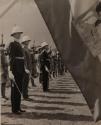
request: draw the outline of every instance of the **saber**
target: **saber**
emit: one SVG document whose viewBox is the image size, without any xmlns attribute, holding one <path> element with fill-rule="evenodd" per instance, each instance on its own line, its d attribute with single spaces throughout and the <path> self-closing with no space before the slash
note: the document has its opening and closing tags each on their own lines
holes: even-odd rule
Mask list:
<svg viewBox="0 0 101 125">
<path fill-rule="evenodd" d="M 22 97 L 22 94 L 18 86 L 15 81 L 16 80 L 12 80 L 12 83 L 16 85 L 16 87 Z"/>
<path fill-rule="evenodd" d="M 34 82 L 34 79 L 32 75 L 30 73 L 30 78 L 33 79 Z"/>
</svg>

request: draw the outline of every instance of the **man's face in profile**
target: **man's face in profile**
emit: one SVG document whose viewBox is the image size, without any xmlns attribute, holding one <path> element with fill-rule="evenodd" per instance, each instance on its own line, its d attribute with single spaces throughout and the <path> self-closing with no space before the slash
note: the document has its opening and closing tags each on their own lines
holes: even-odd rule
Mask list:
<svg viewBox="0 0 101 125">
<path fill-rule="evenodd" d="M 21 33 L 15 33 L 13 36 L 14 38 L 19 39 L 21 38 Z"/>
</svg>

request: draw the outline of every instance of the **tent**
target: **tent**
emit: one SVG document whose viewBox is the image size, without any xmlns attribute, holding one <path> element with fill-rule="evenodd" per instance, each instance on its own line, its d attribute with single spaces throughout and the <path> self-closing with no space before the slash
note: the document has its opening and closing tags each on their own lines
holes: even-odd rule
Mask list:
<svg viewBox="0 0 101 125">
<path fill-rule="evenodd" d="M 55 47 L 53 40 L 43 19 L 34 1 L 35 0 L 0 0 L 0 36 L 3 32 L 4 36 L 4 42 L 7 44 L 12 41 L 12 37 L 11 39 L 10 34 L 12 30 L 12 29 L 15 24 L 21 27 L 21 28 L 24 33 L 24 35 L 29 35 L 33 43 L 34 39 L 35 41 L 36 46 L 39 45 L 40 45 L 40 43 L 44 41 L 48 42 L 50 46 Z"/>
</svg>

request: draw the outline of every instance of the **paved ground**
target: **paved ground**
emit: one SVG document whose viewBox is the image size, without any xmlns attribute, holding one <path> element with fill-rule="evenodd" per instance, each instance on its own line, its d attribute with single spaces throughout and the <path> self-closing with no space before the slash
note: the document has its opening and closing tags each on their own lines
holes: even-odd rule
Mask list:
<svg viewBox="0 0 101 125">
<path fill-rule="evenodd" d="M 36 84 L 37 86 L 38 87 L 29 89 L 29 94 L 32 99 L 30 102 L 22 100 L 22 107 L 27 110 L 27 112 L 19 116 L 15 115 L 12 114 L 10 108 L 11 110 L 11 106 L 10 101 L 4 102 L 2 100 L 2 125 L 95 125 L 95 124 L 93 121 L 91 114 L 87 105 L 78 87 L 74 81 L 69 73 L 65 75 L 50 81 L 50 92 L 46 93 L 42 92 L 41 83 L 40 85 L 36 79 Z M 10 91 L 10 88 L 7 92 L 8 94 L 6 95 L 11 96 L 9 95 Z M 96 125 L 101 125 L 101 122 L 97 122 Z"/>
</svg>

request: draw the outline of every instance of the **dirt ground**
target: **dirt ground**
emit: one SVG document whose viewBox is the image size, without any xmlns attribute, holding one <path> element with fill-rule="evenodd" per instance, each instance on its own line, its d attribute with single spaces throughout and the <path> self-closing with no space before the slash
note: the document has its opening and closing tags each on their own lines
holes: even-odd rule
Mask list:
<svg viewBox="0 0 101 125">
<path fill-rule="evenodd" d="M 2 125 L 101 125 L 101 122 L 94 123 L 92 117 L 92 116 L 86 102 L 79 89 L 75 82 L 69 73 L 68 73 L 63 76 L 59 76 L 59 77 L 52 80 L 50 80 L 50 88 L 49 92 L 45 93 L 42 91 L 42 87 L 41 85 L 38 81 L 38 79 L 35 80 L 35 83 L 37 87 L 32 88 L 30 83 L 29 94 L 31 99 L 30 101 L 26 101 L 22 99 L 22 106 L 26 111 L 26 113 L 24 113 L 21 115 L 15 115 L 11 113 L 11 106 L 10 99 L 6 101 L 2 99 L 2 104 L 1 111 L 2 109 L 1 119 Z M 10 88 L 7 88 L 6 95 L 10 98 L 10 92 Z"/>
</svg>

